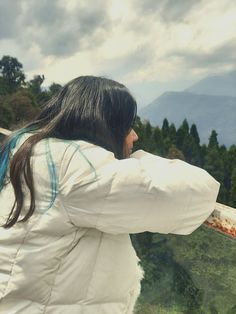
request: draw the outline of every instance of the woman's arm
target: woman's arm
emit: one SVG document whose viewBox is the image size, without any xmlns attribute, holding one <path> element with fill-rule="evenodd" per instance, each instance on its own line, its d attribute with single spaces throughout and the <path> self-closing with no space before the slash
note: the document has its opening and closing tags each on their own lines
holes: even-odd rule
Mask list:
<svg viewBox="0 0 236 314">
<path fill-rule="evenodd" d="M 104 232 L 116 234 L 123 233 L 136 233 L 146 231 L 164 233 L 189 234 L 203 223 L 214 209 L 215 204 L 219 189 L 219 183 L 204 170 L 179 160 L 171 160 L 159 157 L 140 150 L 134 153 L 129 159 L 119 160 L 115 159 L 113 154 L 95 145 L 95 150 L 85 151 L 86 158 L 92 163 L 97 173 L 95 173 L 84 157 L 77 151 L 70 160 L 69 165 L 63 164 L 66 171 L 61 173 L 61 192 L 63 203 L 73 224 L 77 226 L 96 228 Z"/>
</svg>

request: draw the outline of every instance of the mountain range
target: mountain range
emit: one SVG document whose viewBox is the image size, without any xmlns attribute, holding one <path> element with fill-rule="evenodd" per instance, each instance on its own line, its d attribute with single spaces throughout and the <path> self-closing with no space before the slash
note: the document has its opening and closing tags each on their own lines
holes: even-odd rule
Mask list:
<svg viewBox="0 0 236 314">
<path fill-rule="evenodd" d="M 163 122 L 164 118 L 168 118 L 169 123 L 174 123 L 177 128 L 183 121 L 186 118 L 190 125 L 194 123 L 196 124 L 202 144 L 207 144 L 212 130 L 216 130 L 219 143 L 228 146 L 236 144 L 236 70 L 225 74 L 206 77 L 182 92 L 166 92 L 157 98 L 151 103 L 145 107 L 139 110 L 138 114 L 143 119 L 148 119 L 152 125 L 161 127 Z"/>
</svg>

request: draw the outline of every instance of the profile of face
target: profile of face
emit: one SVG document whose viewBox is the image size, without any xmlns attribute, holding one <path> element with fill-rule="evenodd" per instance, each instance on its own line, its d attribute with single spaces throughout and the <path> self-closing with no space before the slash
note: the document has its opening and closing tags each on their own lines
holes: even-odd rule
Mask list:
<svg viewBox="0 0 236 314">
<path fill-rule="evenodd" d="M 128 134 L 125 139 L 124 146 L 124 152 L 125 158 L 129 158 L 132 153 L 133 146 L 134 145 L 132 144 L 138 140 L 138 136 L 136 132 L 132 129 L 131 130 Z"/>
</svg>

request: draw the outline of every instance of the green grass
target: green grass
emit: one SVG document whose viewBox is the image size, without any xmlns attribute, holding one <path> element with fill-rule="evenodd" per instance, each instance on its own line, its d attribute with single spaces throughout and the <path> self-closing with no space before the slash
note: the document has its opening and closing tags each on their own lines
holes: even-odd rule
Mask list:
<svg viewBox="0 0 236 314">
<path fill-rule="evenodd" d="M 166 235 L 154 234 L 151 246 L 143 249 L 142 264 L 146 274 L 145 279 L 142 283 L 142 292 L 137 305 L 135 314 L 151 314 L 160 313 L 177 314 L 181 313 L 188 314 L 236 314 L 236 240 L 225 236 L 209 229 L 203 226 L 189 236 Z"/>
</svg>

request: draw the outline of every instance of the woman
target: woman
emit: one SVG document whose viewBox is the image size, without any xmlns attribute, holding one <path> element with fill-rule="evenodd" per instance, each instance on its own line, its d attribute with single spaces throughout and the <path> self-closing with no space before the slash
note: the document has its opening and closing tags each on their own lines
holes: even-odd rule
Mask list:
<svg viewBox="0 0 236 314">
<path fill-rule="evenodd" d="M 166 233 L 189 234 L 202 224 L 213 210 L 219 187 L 218 183 L 205 171 L 179 160 L 167 160 L 140 150 L 131 155 L 133 143 L 139 138 L 132 128 L 136 115 L 136 102 L 124 86 L 112 80 L 89 76 L 75 78 L 65 86 L 57 96 L 53 97 L 34 121 L 8 138 L 1 150 L 0 177 L 0 213 L 2 228 L 0 228 L 0 313 L 49 314 L 69 313 L 74 314 L 108 314 L 133 313 L 134 305 L 140 291 L 140 281 L 143 275 L 138 263 L 138 259 L 130 241 L 129 233 L 136 233 L 145 231 Z"/>
</svg>

